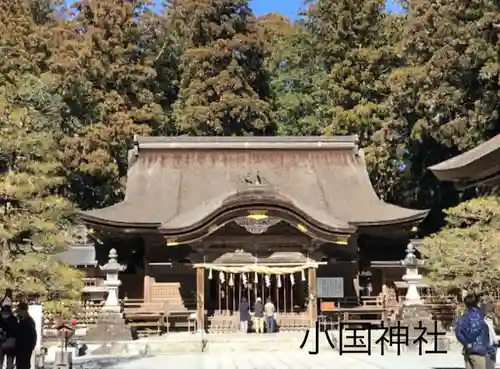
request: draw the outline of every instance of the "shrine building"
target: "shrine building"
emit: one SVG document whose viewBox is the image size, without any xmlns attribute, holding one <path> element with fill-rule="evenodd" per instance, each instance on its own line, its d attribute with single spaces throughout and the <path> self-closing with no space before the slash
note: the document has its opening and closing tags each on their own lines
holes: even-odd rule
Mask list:
<svg viewBox="0 0 500 369">
<path fill-rule="evenodd" d="M 429 168 L 439 180 L 443 181 L 452 182 L 460 189 L 465 189 L 479 185 L 494 186 L 500 184 L 500 134 L 472 149 L 452 158 L 430 167 Z"/>
<path fill-rule="evenodd" d="M 400 261 L 405 258 L 405 250 L 414 229 L 427 215 L 427 210 L 413 210 L 386 203 L 378 198 L 370 182 L 363 154 L 356 136 L 332 137 L 135 137 L 133 147 L 129 154 L 129 164 L 124 201 L 108 207 L 79 213 L 80 218 L 98 240 L 94 250 L 99 265 L 105 264 L 110 249 L 116 249 L 121 263 L 128 266 L 119 276 L 123 283 L 120 292 L 122 298 L 142 299 L 146 302 L 169 301 L 173 308 L 205 311 L 209 314 L 225 311 L 236 311 L 241 298 L 246 297 L 252 304 L 257 297 L 272 298 L 280 314 L 305 312 L 313 320 L 319 298 L 326 301 L 359 301 L 362 296 L 378 294 L 384 284 L 400 281 L 404 271 Z"/>
</svg>

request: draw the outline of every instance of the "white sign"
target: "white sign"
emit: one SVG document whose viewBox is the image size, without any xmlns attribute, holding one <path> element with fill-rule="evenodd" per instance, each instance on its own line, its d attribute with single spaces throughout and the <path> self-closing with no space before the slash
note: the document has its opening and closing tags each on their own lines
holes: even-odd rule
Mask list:
<svg viewBox="0 0 500 369">
<path fill-rule="evenodd" d="M 344 279 L 341 277 L 334 277 L 332 278 L 317 278 L 317 290 L 318 298 L 344 298 Z"/>
</svg>

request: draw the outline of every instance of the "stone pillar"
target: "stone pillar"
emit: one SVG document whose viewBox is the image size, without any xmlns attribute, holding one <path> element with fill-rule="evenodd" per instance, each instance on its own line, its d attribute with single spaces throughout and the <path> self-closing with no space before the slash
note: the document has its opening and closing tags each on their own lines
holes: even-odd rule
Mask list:
<svg viewBox="0 0 500 369">
<path fill-rule="evenodd" d="M 197 290 L 196 294 L 197 302 L 197 315 L 196 313 L 197 321 L 197 329 L 200 330 L 204 329 L 205 307 L 204 308 L 205 294 L 204 284 L 205 280 L 205 267 L 196 267 L 196 284 Z"/>
<path fill-rule="evenodd" d="M 310 327 L 314 329 L 317 318 L 317 289 L 316 270 L 315 266 L 308 269 L 308 276 L 309 294 L 308 299 L 309 303 L 308 306 L 308 310 L 310 322 Z"/>
</svg>

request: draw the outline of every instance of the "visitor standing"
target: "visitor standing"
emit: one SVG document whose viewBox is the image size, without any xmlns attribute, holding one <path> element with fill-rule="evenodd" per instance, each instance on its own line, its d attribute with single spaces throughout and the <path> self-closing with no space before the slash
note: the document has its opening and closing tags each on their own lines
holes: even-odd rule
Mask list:
<svg viewBox="0 0 500 369">
<path fill-rule="evenodd" d="M 266 329 L 267 333 L 273 333 L 275 329 L 275 307 L 270 298 L 268 298 L 266 303 L 264 307 L 265 316 L 266 324 Z"/>
<path fill-rule="evenodd" d="M 28 304 L 24 302 L 20 302 L 17 309 L 17 314 L 19 321 L 16 348 L 16 369 L 30 369 L 31 365 L 31 357 L 36 346 L 37 338 L 36 326 L 33 318 L 29 315 L 28 308 Z"/>
<path fill-rule="evenodd" d="M 16 318 L 13 314 L 11 305 L 2 305 L 0 312 L 0 368 L 3 368 L 4 361 L 6 361 L 6 369 L 13 369 L 15 360 L 18 328 L 18 323 Z"/>
<path fill-rule="evenodd" d="M 264 306 L 260 297 L 258 297 L 254 306 L 254 318 L 255 332 L 258 333 L 263 333 L 264 331 Z"/>
<path fill-rule="evenodd" d="M 485 317 L 483 312 L 479 305 L 479 297 L 475 294 L 468 294 L 464 299 L 466 310 L 462 316 L 458 318 L 455 327 L 455 334 L 458 340 L 462 345 L 466 369 L 486 369 L 487 357 L 490 350 L 490 339 L 488 327 L 485 321 Z"/>
<path fill-rule="evenodd" d="M 239 306 L 240 329 L 241 332 L 246 333 L 248 332 L 249 309 L 249 305 L 245 297 L 242 297 Z"/>
</svg>

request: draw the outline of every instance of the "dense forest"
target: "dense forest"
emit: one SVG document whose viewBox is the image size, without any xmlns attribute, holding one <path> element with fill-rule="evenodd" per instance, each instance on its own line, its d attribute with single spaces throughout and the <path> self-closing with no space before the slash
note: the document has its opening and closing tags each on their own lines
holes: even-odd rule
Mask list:
<svg viewBox="0 0 500 369">
<path fill-rule="evenodd" d="M 159 13 L 147 0 L 80 0 L 70 5 L 49 0 L 11 0 L 0 2 L 0 199 L 4 209 L 0 216 L 1 283 L 51 296 L 70 299 L 77 288 L 77 273 L 61 264 L 54 256 L 71 242 L 75 208 L 86 209 L 108 206 L 122 199 L 127 154 L 133 135 L 333 135 L 358 134 L 365 152 L 373 185 L 382 199 L 402 206 L 433 209 L 421 229 L 421 237 L 443 229 L 428 239 L 426 249 L 435 249 L 430 264 L 437 279 L 457 279 L 449 274 L 457 261 L 464 263 L 463 247 L 477 248 L 478 257 L 466 264 L 473 269 L 481 258 L 483 273 L 461 269 L 459 275 L 475 280 L 492 278 L 500 264 L 490 252 L 498 240 L 500 209 L 493 189 L 475 188 L 459 194 L 452 186 L 439 182 L 426 167 L 470 149 L 499 133 L 500 3 L 489 0 L 413 0 L 404 3 L 406 14 L 386 13 L 384 0 L 316 0 L 293 22 L 278 13 L 256 18 L 246 0 L 170 0 Z"/>
</svg>

